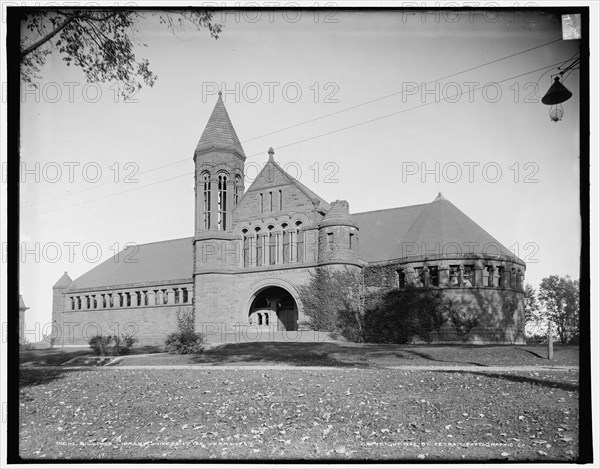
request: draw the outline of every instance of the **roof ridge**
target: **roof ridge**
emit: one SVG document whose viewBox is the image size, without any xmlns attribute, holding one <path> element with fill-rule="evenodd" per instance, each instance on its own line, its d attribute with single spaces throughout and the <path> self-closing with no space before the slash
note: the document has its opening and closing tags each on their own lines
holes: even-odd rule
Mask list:
<svg viewBox="0 0 600 469">
<path fill-rule="evenodd" d="M 175 238 L 159 241 L 153 241 L 145 243 L 139 244 L 135 243 L 135 245 L 139 247 L 141 246 L 145 246 L 153 244 L 166 243 L 183 240 L 186 239 L 194 239 L 194 237 L 192 236 L 187 236 L 185 237 Z"/>
<path fill-rule="evenodd" d="M 352 215 L 359 215 L 367 213 L 374 213 L 386 211 L 402 209 L 421 206 L 425 206 L 429 204 L 427 203 L 423 203 L 421 204 L 417 204 L 402 206 L 383 209 L 372 210 L 370 211 L 356 212 L 350 214 Z"/>
</svg>

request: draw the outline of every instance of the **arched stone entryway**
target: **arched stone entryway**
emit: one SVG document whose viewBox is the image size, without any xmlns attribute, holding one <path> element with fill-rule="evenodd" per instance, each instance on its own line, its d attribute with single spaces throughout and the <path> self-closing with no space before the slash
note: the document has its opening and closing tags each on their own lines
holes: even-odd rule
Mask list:
<svg viewBox="0 0 600 469">
<path fill-rule="evenodd" d="M 298 331 L 298 308 L 296 302 L 291 294 L 283 288 L 275 286 L 270 286 L 262 289 L 256 293 L 248 312 L 248 321 L 250 325 L 262 328 L 267 328 L 280 331 Z"/>
</svg>

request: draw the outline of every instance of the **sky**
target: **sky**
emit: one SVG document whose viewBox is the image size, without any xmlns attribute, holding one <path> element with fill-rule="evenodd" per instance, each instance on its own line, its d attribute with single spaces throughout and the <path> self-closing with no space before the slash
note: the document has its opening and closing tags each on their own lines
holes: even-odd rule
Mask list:
<svg viewBox="0 0 600 469">
<path fill-rule="evenodd" d="M 276 161 L 325 200 L 347 199 L 352 213 L 432 202 L 439 192 L 527 263 L 526 281 L 537 287 L 542 278 L 553 274 L 578 278 L 581 235 L 579 153 L 579 69 L 568 75 L 563 83 L 574 95 L 563 104 L 564 118 L 552 123 L 548 107 L 540 101 L 561 65 L 579 53 L 579 40 L 562 40 L 561 19 L 538 11 L 413 12 L 403 11 L 337 11 L 333 12 L 292 11 L 217 13 L 215 20 L 225 26 L 218 40 L 211 39 L 208 32 L 188 28 L 173 33 L 159 23 L 158 14 L 144 13 L 136 37 L 148 46 L 135 49 L 138 56 L 147 58 L 158 79 L 153 88 L 145 87 L 127 102 L 119 95 L 117 84 L 87 84 L 82 73 L 53 56 L 42 70 L 38 90 L 21 88 L 21 258 L 19 286 L 27 307 L 28 330 L 38 330 L 40 336 L 51 319 L 52 286 L 66 270 L 73 280 L 121 250 L 128 243 L 140 244 L 194 235 L 193 152 L 215 103 L 219 89 L 246 154 L 246 189 L 267 159 L 269 146 L 274 148 Z"/>
</svg>

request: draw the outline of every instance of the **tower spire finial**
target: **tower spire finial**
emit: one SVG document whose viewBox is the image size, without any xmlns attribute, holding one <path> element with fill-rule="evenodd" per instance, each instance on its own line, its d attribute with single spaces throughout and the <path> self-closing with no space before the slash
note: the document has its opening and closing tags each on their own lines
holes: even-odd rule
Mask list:
<svg viewBox="0 0 600 469">
<path fill-rule="evenodd" d="M 269 157 L 269 162 L 274 162 L 274 156 L 273 156 L 275 152 L 274 151 L 272 147 L 270 147 L 268 151 Z"/>
<path fill-rule="evenodd" d="M 219 98 L 223 97 L 222 96 L 222 92 L 220 90 L 218 93 Z"/>
</svg>

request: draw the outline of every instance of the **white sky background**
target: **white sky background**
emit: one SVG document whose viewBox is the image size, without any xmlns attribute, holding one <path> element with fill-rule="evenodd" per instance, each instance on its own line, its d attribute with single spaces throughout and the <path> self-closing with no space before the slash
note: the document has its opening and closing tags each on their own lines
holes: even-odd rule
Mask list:
<svg viewBox="0 0 600 469">
<path fill-rule="evenodd" d="M 328 24 L 323 12 L 315 22 L 314 12 L 303 11 L 297 22 L 286 21 L 281 12 L 262 12 L 262 18 L 255 23 L 256 12 L 236 18 L 236 13 L 217 14 L 215 20 L 226 25 L 218 41 L 190 28 L 174 35 L 151 14 L 139 24 L 139 40 L 148 45 L 135 51 L 148 60 L 159 81 L 135 94 L 136 103 L 125 103 L 108 84 L 101 87 L 101 97 L 94 103 L 97 87 L 88 88 L 88 100 L 81 91 L 86 82 L 80 71 L 52 58 L 42 72 L 39 93 L 22 94 L 22 161 L 29 170 L 49 164 L 37 184 L 32 173 L 21 186 L 21 247 L 41 255 L 28 254 L 21 266 L 20 291 L 28 308 L 28 330 L 51 321 L 52 286 L 66 270 L 74 280 L 121 249 L 126 242 L 145 243 L 194 235 L 193 152 L 216 101 L 210 84 L 224 85 L 224 101 L 247 156 L 247 165 L 262 166 L 272 145 L 276 161 L 290 170 L 302 182 L 326 200 L 348 199 L 351 213 L 431 202 L 439 192 L 527 263 L 526 281 L 537 287 L 543 277 L 554 274 L 579 277 L 580 234 L 579 189 L 579 70 L 572 73 L 564 83 L 574 96 L 564 104 L 564 120 L 554 124 L 540 99 L 551 84 L 550 72 L 539 71 L 489 87 L 487 97 L 479 89 L 453 103 L 443 102 L 409 110 L 435 99 L 435 91 L 428 95 L 400 95 L 404 84 L 427 82 L 561 38 L 560 19 L 521 11 L 470 15 L 465 11 L 440 17 L 420 11 L 411 16 L 398 12 L 336 12 Z M 457 88 L 443 85 L 453 81 L 466 90 L 468 81 L 484 85 L 567 60 L 578 51 L 580 41 L 561 41 L 440 82 L 439 96 L 453 97 Z M 436 182 L 435 175 L 406 174 L 406 163 L 434 170 L 436 162 L 459 164 L 463 171 L 459 177 L 452 168 Z M 265 137 L 255 138 L 394 93 L 398 95 Z M 85 180 L 81 167 L 92 162 L 102 169 L 102 177 L 95 185 Z M 340 131 L 334 131 L 406 109 L 400 114 Z M 481 172 L 487 162 L 503 170 L 497 183 L 494 168 Z M 139 170 L 131 184 L 122 181 L 136 166 Z M 78 162 L 71 182 L 66 162 Z M 471 179 L 465 162 L 478 163 Z M 265 82 L 276 82 L 272 101 Z M 77 82 L 71 100 L 66 82 Z M 62 167 L 62 176 L 54 183 L 56 164 Z M 257 169 L 248 168 L 246 189 Z M 248 83 L 259 84 L 263 97 L 255 99 L 256 87 Z M 101 247 L 101 257 L 94 262 L 95 246 Z M 325 182 L 333 167 L 335 182 Z M 530 94 L 539 79 L 538 97 Z M 74 259 L 70 259 L 68 244 L 73 246 Z M 335 102 L 325 102 L 333 90 Z M 293 102 L 298 87 L 303 95 Z M 120 169 L 117 183 L 113 167 Z M 525 183 L 527 175 L 538 182 Z M 289 83 L 287 97 L 281 90 Z"/>
</svg>

